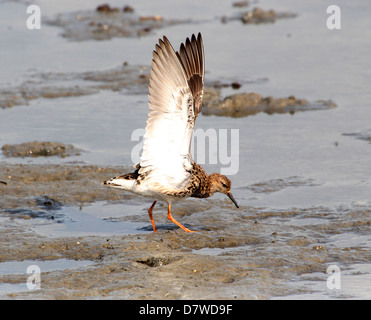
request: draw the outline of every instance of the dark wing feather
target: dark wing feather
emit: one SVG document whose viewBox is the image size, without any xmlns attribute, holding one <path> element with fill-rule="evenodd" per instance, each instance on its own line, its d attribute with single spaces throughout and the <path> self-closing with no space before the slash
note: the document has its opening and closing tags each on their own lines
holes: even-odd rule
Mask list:
<svg viewBox="0 0 371 320">
<path fill-rule="evenodd" d="M 194 111 L 195 119 L 200 112 L 202 107 L 203 88 L 204 80 L 204 53 L 202 37 L 200 33 L 199 33 L 196 40 L 195 35 L 192 35 L 191 40 L 187 37 L 185 44 L 181 44 L 179 52 L 175 52 L 183 68 L 188 84 L 193 96 L 194 106 Z"/>
</svg>

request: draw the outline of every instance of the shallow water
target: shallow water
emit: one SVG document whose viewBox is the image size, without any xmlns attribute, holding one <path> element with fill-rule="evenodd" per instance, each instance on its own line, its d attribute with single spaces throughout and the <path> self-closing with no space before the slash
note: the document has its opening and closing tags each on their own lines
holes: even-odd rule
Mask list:
<svg viewBox="0 0 371 320">
<path fill-rule="evenodd" d="M 258 7 L 299 14 L 296 18 L 278 20 L 273 24 L 246 25 L 237 20 L 221 23 L 221 16 L 231 17 L 243 9 L 232 8 L 232 0 L 216 4 L 210 0 L 195 3 L 163 0 L 149 3 L 144 1 L 127 2 L 141 15 L 159 14 L 165 18 L 192 19 L 192 23 L 170 26 L 139 38 L 114 38 L 108 41 L 71 41 L 60 36 L 63 29 L 43 24 L 40 31 L 29 31 L 25 26 L 27 4 L 22 2 L 0 1 L 0 46 L 5 49 L 0 50 L 1 88 L 15 88 L 28 81 L 40 81 L 43 86 L 51 83 L 39 76 L 44 73 L 61 73 L 69 75 L 75 72 L 100 71 L 118 67 L 125 61 L 132 65 L 150 65 L 151 53 L 158 38 L 165 34 L 176 48 L 185 38 L 193 33 L 202 32 L 205 46 L 207 79 L 243 83 L 241 90 L 223 89 L 223 96 L 239 92 L 258 92 L 264 96 L 285 97 L 291 95 L 312 101 L 332 99 L 337 105 L 335 109 L 274 115 L 260 114 L 243 118 L 199 116 L 195 127 L 205 129 L 239 129 L 238 173 L 231 176 L 234 196 L 242 208 L 265 208 L 259 214 L 265 211 L 308 210 L 295 216 L 283 216 L 268 218 L 277 226 L 288 224 L 297 227 L 318 226 L 333 220 L 345 222 L 350 217 L 346 214 L 354 209 L 365 210 L 364 222 L 369 220 L 371 185 L 371 145 L 351 134 L 370 131 L 371 62 L 369 58 L 371 31 L 368 14 L 371 4 L 364 1 L 337 1 L 342 11 L 342 30 L 330 30 L 326 28 L 326 6 L 319 0 L 308 3 L 291 0 L 279 1 L 259 0 Z M 146 93 L 141 89 L 134 94 L 124 90 L 99 89 L 93 94 L 53 99 L 41 98 L 30 100 L 28 104 L 0 110 L 0 145 L 15 144 L 32 141 L 55 141 L 73 145 L 83 151 L 81 155 L 64 158 L 6 158 L 0 153 L 0 161 L 29 164 L 64 163 L 73 162 L 102 165 L 132 165 L 131 152 L 139 142 L 130 138 L 134 130 L 144 128 L 148 110 Z M 45 236 L 56 237 L 87 235 L 120 235 L 149 232 L 140 228 L 148 226 L 146 205 L 108 204 L 97 202 L 83 208 L 65 206 L 60 211 L 65 220 L 61 223 L 49 221 L 35 225 L 35 231 Z M 77 7 L 74 1 L 42 1 L 37 2 L 42 9 L 42 14 L 50 18 L 59 13 L 94 9 L 101 1 L 86 1 Z M 329 241 L 336 241 L 337 245 L 370 247 L 369 237 L 353 232 L 331 236 Z M 73 76 L 57 85 L 84 87 L 84 82 Z M 203 164 L 208 172 L 218 172 L 223 165 L 218 157 L 218 164 Z M 360 283 L 358 293 L 351 288 L 341 298 L 358 294 L 363 298 L 370 298 L 362 293 L 364 286 Z M 219 214 L 219 202 L 215 201 L 207 211 L 211 216 Z M 325 217 L 316 217 L 316 208 L 324 208 Z M 112 6 L 122 6 L 121 1 L 109 1 Z M 312 298 L 306 294 L 292 298 Z M 224 200 L 224 196 L 215 194 L 214 198 Z M 130 220 L 125 218 L 126 211 L 131 213 Z M 319 299 L 333 296 L 313 295 Z M 178 208 L 185 210 L 186 205 L 179 204 Z M 351 279 L 352 272 L 344 276 Z"/>
</svg>

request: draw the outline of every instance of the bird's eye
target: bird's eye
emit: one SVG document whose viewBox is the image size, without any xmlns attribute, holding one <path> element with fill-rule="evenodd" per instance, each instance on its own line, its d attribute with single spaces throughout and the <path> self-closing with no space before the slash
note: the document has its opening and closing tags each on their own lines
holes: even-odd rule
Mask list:
<svg viewBox="0 0 371 320">
<path fill-rule="evenodd" d="M 227 188 L 227 185 L 223 183 L 222 182 L 222 186 L 225 188 Z"/>
</svg>

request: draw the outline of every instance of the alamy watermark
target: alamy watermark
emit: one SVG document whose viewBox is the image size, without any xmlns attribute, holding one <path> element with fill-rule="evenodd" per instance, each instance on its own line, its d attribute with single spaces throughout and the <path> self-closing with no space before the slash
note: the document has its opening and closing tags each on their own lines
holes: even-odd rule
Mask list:
<svg viewBox="0 0 371 320">
<path fill-rule="evenodd" d="M 41 29 L 41 11 L 39 6 L 37 5 L 31 5 L 27 7 L 26 13 L 29 15 L 26 21 L 26 25 L 29 30 L 37 30 Z"/>
<path fill-rule="evenodd" d="M 341 272 L 340 267 L 334 264 L 328 267 L 326 273 L 330 275 L 328 276 L 326 284 L 328 290 L 340 290 L 341 288 Z"/>
<path fill-rule="evenodd" d="M 31 290 L 41 289 L 41 270 L 39 266 L 35 265 L 29 265 L 26 271 L 27 274 L 31 274 L 27 279 L 27 280 L 26 284 L 28 289 Z"/>
<path fill-rule="evenodd" d="M 209 164 L 221 165 L 220 173 L 224 175 L 234 175 L 238 173 L 239 167 L 239 152 L 240 148 L 239 137 L 239 129 L 210 129 L 205 130 L 201 129 L 194 130 L 191 146 L 191 153 L 195 161 L 200 165 Z M 138 128 L 132 132 L 131 141 L 140 141 L 132 148 L 131 159 L 133 163 L 140 163 L 140 157 L 143 147 L 143 139 L 145 132 L 145 128 Z"/>
<path fill-rule="evenodd" d="M 340 29 L 341 29 L 341 11 L 339 6 L 335 5 L 330 5 L 329 7 L 328 5 L 326 12 L 328 14 L 332 14 L 327 18 L 326 22 L 326 25 L 329 30 Z"/>
</svg>

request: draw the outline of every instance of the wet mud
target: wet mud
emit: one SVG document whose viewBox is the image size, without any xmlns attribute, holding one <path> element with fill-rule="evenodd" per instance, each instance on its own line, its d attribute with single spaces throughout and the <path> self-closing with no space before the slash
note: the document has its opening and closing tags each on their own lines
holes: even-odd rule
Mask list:
<svg viewBox="0 0 371 320">
<path fill-rule="evenodd" d="M 154 217 L 159 227 L 156 235 L 152 232 L 146 211 L 126 216 L 125 221 L 143 221 L 148 224 L 147 230 L 121 236 L 78 236 L 60 237 L 48 237 L 35 231 L 33 221 L 37 219 L 52 224 L 70 224 L 60 208 L 76 205 L 83 206 L 97 200 L 120 204 L 124 215 L 127 210 L 125 203 L 132 198 L 132 194 L 104 188 L 99 182 L 126 169 L 120 167 L 106 168 L 76 165 L 14 165 L 1 163 L 0 170 L 0 190 L 2 197 L 0 208 L 0 264 L 26 260 L 35 264 L 39 261 L 92 261 L 87 267 L 47 271 L 41 273 L 41 290 L 16 290 L 1 296 L 7 299 L 84 299 L 89 298 L 148 299 L 262 299 L 298 293 L 298 288 L 288 285 L 289 281 L 298 280 L 312 273 L 325 274 L 328 265 L 335 261 L 343 266 L 353 263 L 368 262 L 371 257 L 370 251 L 362 243 L 347 245 L 332 240 L 333 236 L 350 234 L 365 235 L 371 231 L 370 215 L 371 209 L 366 207 L 337 208 L 333 209 L 321 207 L 303 209 L 281 210 L 243 206 L 239 209 L 234 208 L 227 200 L 209 199 L 189 199 L 174 206 L 174 217 L 198 232 L 187 234 L 166 220 L 165 206 L 160 206 L 154 210 Z M 25 284 L 28 274 L 11 273 L 0 275 L 0 283 L 12 286 Z M 314 182 L 298 177 L 291 177 L 278 182 L 279 188 L 311 184 Z M 258 185 L 252 192 L 262 192 Z M 112 224 L 118 223 L 119 218 L 110 220 Z M 140 197 L 136 197 L 137 201 L 147 201 Z M 277 185 L 277 181 L 265 183 Z"/>
<path fill-rule="evenodd" d="M 221 98 L 219 89 L 210 89 L 205 90 L 204 101 L 202 112 L 203 115 L 210 115 L 236 117 L 243 117 L 253 115 L 262 112 L 269 114 L 280 113 L 288 113 L 293 114 L 300 111 L 324 110 L 328 109 L 335 108 L 336 104 L 330 100 L 319 100 L 314 102 L 310 102 L 305 99 L 296 98 L 295 96 L 291 96 L 283 98 L 264 97 L 257 93 L 237 93 L 233 95 Z"/>
</svg>

